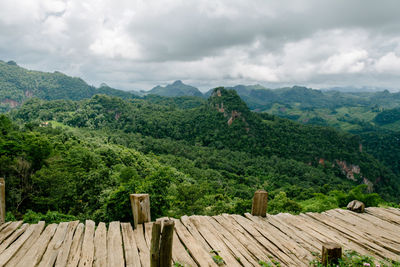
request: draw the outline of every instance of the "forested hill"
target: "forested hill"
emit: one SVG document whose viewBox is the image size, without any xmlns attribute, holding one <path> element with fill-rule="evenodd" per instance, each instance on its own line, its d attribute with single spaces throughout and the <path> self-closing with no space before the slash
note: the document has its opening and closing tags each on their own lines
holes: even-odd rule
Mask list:
<svg viewBox="0 0 400 267">
<path fill-rule="evenodd" d="M 13 107 L 17 107 L 27 99 L 34 97 L 48 100 L 63 99 L 78 100 L 91 97 L 96 94 L 104 94 L 117 96 L 123 98 L 132 98 L 136 96 L 132 93 L 111 88 L 106 85 L 96 88 L 89 85 L 81 79 L 68 76 L 59 72 L 50 73 L 37 71 L 28 70 L 19 66 L 14 61 L 4 62 L 0 60 L 0 112 L 6 111 Z"/>
<path fill-rule="evenodd" d="M 251 209 L 251 199 L 255 190 L 262 188 L 270 192 L 269 213 L 285 212 L 318 211 L 344 206 L 353 199 L 360 199 L 368 205 L 376 205 L 382 201 L 377 194 L 367 194 L 364 187 L 368 187 L 381 195 L 386 201 L 398 201 L 399 179 L 393 172 L 369 154 L 360 151 L 358 136 L 338 132 L 331 128 L 304 125 L 271 115 L 251 112 L 234 90 L 216 88 L 207 101 L 192 97 L 168 98 L 152 96 L 142 99 L 125 99 L 103 95 L 77 101 L 69 100 L 46 100 L 32 98 L 6 116 L 0 115 L 0 176 L 7 178 L 7 208 L 15 216 L 31 223 L 41 219 L 48 221 L 83 219 L 93 219 L 97 221 L 127 220 L 131 218 L 127 194 L 147 192 L 151 195 L 152 218 L 196 214 L 243 213 Z"/>
<path fill-rule="evenodd" d="M 396 194 L 399 184 L 399 179 L 388 169 L 370 155 L 360 151 L 360 145 L 358 136 L 338 132 L 332 128 L 304 125 L 270 115 L 251 112 L 234 90 L 227 90 L 223 88 L 217 88 L 213 92 L 207 103 L 191 109 L 183 109 L 150 103 L 144 100 L 134 100 L 128 101 L 118 98 L 101 95 L 97 95 L 90 99 L 77 102 L 67 101 L 54 101 L 48 102 L 33 99 L 27 102 L 17 111 L 13 113 L 13 118 L 28 122 L 57 121 L 72 127 L 101 130 L 117 131 L 126 134 L 136 134 L 162 140 L 166 139 L 180 141 L 190 146 L 199 146 L 248 153 L 253 156 L 274 157 L 293 160 L 317 167 L 329 168 L 338 175 L 351 179 L 358 183 L 366 183 L 390 198 Z"/>
<path fill-rule="evenodd" d="M 182 81 L 178 80 L 164 87 L 159 85 L 153 88 L 149 91 L 142 91 L 142 93 L 147 94 L 152 94 L 169 97 L 188 96 L 192 96 L 203 97 L 203 95 L 199 90 L 198 88 L 188 85 L 184 84 Z"/>
</svg>

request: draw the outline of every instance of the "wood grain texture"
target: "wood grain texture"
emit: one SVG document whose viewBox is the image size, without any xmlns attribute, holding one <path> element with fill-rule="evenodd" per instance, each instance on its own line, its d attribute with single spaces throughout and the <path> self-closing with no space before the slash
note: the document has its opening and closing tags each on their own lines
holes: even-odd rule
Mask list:
<svg viewBox="0 0 400 267">
<path fill-rule="evenodd" d="M 224 214 L 215 216 L 184 216 L 179 219 L 163 218 L 156 219 L 161 223 L 148 222 L 133 229 L 130 223 L 110 222 L 107 232 L 106 223 L 100 223 L 96 229 L 94 221 L 86 221 L 86 225 L 75 221 L 45 226 L 45 221 L 34 224 L 22 224 L 22 222 L 8 222 L 0 225 L 0 266 L 20 266 L 24 267 L 35 266 L 66 266 L 70 267 L 85 266 L 126 266 L 131 267 L 150 266 L 151 226 L 160 224 L 161 240 L 165 229 L 173 230 L 164 243 L 171 244 L 172 250 L 164 254 L 167 262 L 164 266 L 169 266 L 171 262 L 185 266 L 218 266 L 216 260 L 220 266 L 260 266 L 260 260 L 273 266 L 279 261 L 280 266 L 309 266 L 309 262 L 316 258 L 312 253 L 321 252 L 323 246 L 330 242 L 334 242 L 344 250 L 352 250 L 364 255 L 374 256 L 377 261 L 383 261 L 387 259 L 400 260 L 400 209 L 390 208 L 366 208 L 364 213 L 356 213 L 348 210 L 336 209 L 320 213 L 307 213 L 296 215 L 284 213 L 262 217 L 246 213 L 245 216 Z M 174 227 L 168 226 L 168 220 L 174 223 Z M 391 265 L 386 260 L 386 265 Z"/>
<path fill-rule="evenodd" d="M 65 238 L 63 243 L 57 256 L 56 262 L 55 263 L 55 267 L 59 267 L 66 266 L 67 264 L 69 253 L 70 253 L 73 241 L 74 234 L 79 223 L 79 221 L 73 221 L 68 224 L 68 229 L 67 227 Z"/>
<path fill-rule="evenodd" d="M 94 261 L 93 266 L 98 267 L 106 266 L 107 264 L 107 253 L 108 255 L 107 248 L 107 229 L 105 223 L 101 222 L 102 223 L 99 223 L 95 232 L 94 241 Z"/>
<path fill-rule="evenodd" d="M 120 226 L 120 222 L 112 222 L 109 224 L 109 228 L 107 234 L 107 266 L 112 267 L 122 267 L 125 265 L 124 258 L 122 243 L 122 238 Z"/>
<path fill-rule="evenodd" d="M 260 216 L 265 217 L 266 215 L 268 199 L 268 194 L 266 191 L 262 190 L 257 190 L 254 194 L 252 204 L 252 209 L 251 214 L 254 216 Z"/>
<path fill-rule="evenodd" d="M 95 225 L 94 221 L 88 220 L 86 220 L 85 225 L 85 229 L 82 246 L 81 255 L 79 262 L 79 267 L 88 267 L 93 265 L 94 253 L 94 239 Z"/>
<path fill-rule="evenodd" d="M 82 246 L 84 234 L 84 229 L 85 227 L 83 223 L 79 223 L 75 231 L 71 245 L 70 251 L 68 257 L 67 264 L 66 266 L 70 267 L 74 267 L 78 266 L 79 261 L 80 261 Z"/>
<path fill-rule="evenodd" d="M 45 252 L 39 264 L 39 267 L 44 267 L 48 266 L 52 267 L 57 259 L 58 253 L 64 241 L 65 235 L 66 237 L 67 228 L 69 223 L 67 222 L 63 222 L 58 225 L 58 226 L 56 231 L 53 237 L 49 243 Z"/>
<path fill-rule="evenodd" d="M 141 265 L 138 250 L 132 227 L 130 223 L 121 223 L 122 233 L 124 246 L 125 258 L 125 263 L 126 267 L 140 267 Z"/>
<path fill-rule="evenodd" d="M 130 197 L 132 211 L 134 224 L 134 229 L 135 227 L 136 229 L 138 224 L 142 224 L 151 221 L 150 206 L 150 199 L 148 194 L 131 194 Z"/>
</svg>

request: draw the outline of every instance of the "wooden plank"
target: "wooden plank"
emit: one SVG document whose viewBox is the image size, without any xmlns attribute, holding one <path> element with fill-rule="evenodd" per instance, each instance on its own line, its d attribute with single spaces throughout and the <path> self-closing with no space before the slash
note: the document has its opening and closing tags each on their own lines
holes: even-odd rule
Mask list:
<svg viewBox="0 0 400 267">
<path fill-rule="evenodd" d="M 150 251 L 145 240 L 144 233 L 144 227 L 142 224 L 138 224 L 136 229 L 134 229 L 134 237 L 137 243 L 141 265 L 146 267 L 149 266 L 150 266 Z"/>
<path fill-rule="evenodd" d="M 190 216 L 189 218 L 191 222 L 195 225 L 196 228 L 210 245 L 215 252 L 221 257 L 222 257 L 224 261 L 227 266 L 240 266 L 240 264 L 234 256 L 232 255 L 230 250 L 225 244 L 219 237 L 219 236 L 214 234 L 209 227 L 209 226 L 204 225 L 204 221 L 202 220 L 201 216 Z"/>
<path fill-rule="evenodd" d="M 391 223 L 396 225 L 400 225 L 400 216 L 388 209 L 374 208 L 368 208 L 366 211 L 366 213 L 374 216 L 382 220 L 382 219 L 387 221 Z"/>
<path fill-rule="evenodd" d="M 300 231 L 296 228 L 281 218 L 280 219 L 279 214 L 277 215 L 267 215 L 267 216 L 269 223 L 281 231 L 291 236 L 292 239 L 296 241 L 299 245 L 312 252 L 316 252 L 320 250 L 320 245 L 316 244 L 313 237 L 307 233 L 304 233 Z"/>
<path fill-rule="evenodd" d="M 360 216 L 355 213 L 351 212 L 346 214 L 346 211 L 337 211 L 333 210 L 326 214 L 331 215 L 340 220 L 346 224 L 356 231 L 361 232 L 363 237 L 367 240 L 389 251 L 400 255 L 400 245 L 398 241 L 400 238 L 396 233 L 400 228 L 397 231 L 387 230 L 380 226 L 386 222 L 380 219 L 375 225 L 367 221 Z"/>
<path fill-rule="evenodd" d="M 63 243 L 67 230 L 68 224 L 70 223 L 66 222 L 61 222 L 58 226 L 56 231 L 53 237 L 49 243 L 48 244 L 47 249 L 44 254 L 39 264 L 39 267 L 43 267 L 48 266 L 53 267 L 58 255 L 59 250 L 61 247 Z"/>
<path fill-rule="evenodd" d="M 200 266 L 217 266 L 215 262 L 212 259 L 212 254 L 211 254 L 203 247 L 199 241 L 194 238 L 182 223 L 179 219 L 174 219 L 175 223 L 175 227 L 176 233 L 179 238 L 185 246 L 189 252 L 195 262 Z M 175 244 L 175 239 L 174 242 Z"/>
<path fill-rule="evenodd" d="M 182 223 L 195 239 L 202 244 L 206 251 L 211 251 L 212 249 L 211 247 L 196 228 L 192 222 L 190 221 L 189 217 L 185 215 L 180 218 L 180 220 Z"/>
<path fill-rule="evenodd" d="M 144 235 L 146 243 L 149 248 L 151 247 L 151 240 L 152 232 L 153 222 L 150 222 L 142 224 L 144 225 L 144 234 L 146 235 Z"/>
<path fill-rule="evenodd" d="M 258 241 L 255 239 L 232 218 L 226 214 L 215 216 L 212 217 L 226 230 L 230 232 L 240 243 L 243 246 L 254 256 L 257 261 L 263 261 L 267 263 L 272 263 L 268 257 L 268 251 L 264 247 L 260 245 Z"/>
<path fill-rule="evenodd" d="M 280 249 L 276 244 L 265 237 L 259 230 L 260 227 L 257 227 L 255 223 L 250 220 L 244 218 L 244 217 L 237 215 L 231 215 L 232 218 L 238 223 L 264 247 L 274 259 L 280 262 L 281 264 L 291 266 L 295 266 L 296 264 L 293 260 Z"/>
<path fill-rule="evenodd" d="M 213 218 L 208 216 L 203 218 L 210 224 L 211 231 L 215 233 L 214 234 L 219 236 L 230 250 L 235 259 L 240 262 L 240 264 L 247 266 L 253 265 L 257 266 L 258 260 L 254 257 L 249 252 L 246 247 L 241 244 L 230 232 L 226 230 Z"/>
<path fill-rule="evenodd" d="M 94 261 L 93 266 L 96 267 L 106 266 L 107 264 L 107 231 L 106 226 L 104 222 L 100 222 L 97 227 L 94 238 Z"/>
<path fill-rule="evenodd" d="M 5 228 L 13 222 L 10 221 L 2 224 L 0 224 L 0 232 Z"/>
<path fill-rule="evenodd" d="M 173 260 L 175 263 L 177 262 L 184 265 L 185 266 L 192 266 L 194 267 L 198 265 L 196 263 L 188 253 L 185 248 L 178 236 L 175 229 L 173 235 L 172 252 L 172 256 Z"/>
<path fill-rule="evenodd" d="M 400 209 L 398 208 L 389 207 L 386 209 L 392 213 L 397 214 L 395 215 L 400 216 Z"/>
<path fill-rule="evenodd" d="M 381 258 L 389 258 L 396 259 L 398 256 L 391 252 L 385 250 L 376 244 L 368 240 L 363 236 L 366 233 L 361 232 L 357 229 L 346 223 L 332 216 L 328 216 L 327 214 L 320 214 L 315 213 L 311 214 L 306 214 L 318 220 L 327 225 L 331 226 L 344 235 L 353 242 L 365 248 L 365 249 L 374 253 Z"/>
<path fill-rule="evenodd" d="M 20 255 L 25 255 L 26 252 L 30 247 L 40 234 L 44 227 L 45 223 L 40 221 L 38 224 L 30 225 L 27 229 L 22 236 L 21 236 L 13 243 L 2 253 L 0 255 L 0 266 L 4 266 L 6 263 L 10 263 L 9 266 L 15 266 Z"/>
<path fill-rule="evenodd" d="M 0 243 L 4 241 L 7 238 L 17 229 L 22 225 L 22 221 L 14 221 L 6 227 L 0 232 Z"/>
<path fill-rule="evenodd" d="M 385 229 L 386 232 L 390 232 L 393 233 L 394 231 L 394 236 L 399 237 L 400 227 L 400 225 L 393 222 L 389 221 L 389 219 L 382 219 L 376 216 L 369 213 L 362 213 L 364 214 L 359 214 L 359 218 L 367 221 L 374 225 L 378 225 L 381 228 Z M 400 223 L 400 219 L 399 218 L 399 223 Z"/>
<path fill-rule="evenodd" d="M 94 251 L 94 240 L 95 222 L 91 220 L 86 220 L 85 225 L 85 230 L 83 240 L 81 254 L 81 256 L 78 267 L 88 267 L 93 265 Z"/>
<path fill-rule="evenodd" d="M 68 224 L 64 241 L 60 249 L 55 263 L 55 267 L 62 267 L 67 265 L 68 258 L 71 248 L 73 241 L 74 234 L 79 223 L 79 221 L 73 221 Z"/>
<path fill-rule="evenodd" d="M 83 240 L 85 227 L 83 223 L 79 223 L 74 233 L 70 250 L 68 257 L 67 263 L 66 267 L 74 267 L 78 266 L 78 265 L 80 258 L 82 247 Z"/>
<path fill-rule="evenodd" d="M 316 243 L 321 243 L 320 246 L 324 246 L 324 241 L 329 240 L 341 244 L 345 249 L 349 250 L 353 250 L 358 252 L 362 254 L 370 254 L 370 252 L 363 247 L 355 243 L 340 232 L 330 227 L 315 220 L 307 214 L 300 214 L 299 216 L 294 216 L 299 218 L 300 219 L 293 222 L 293 224 L 300 225 L 303 233 L 306 233 L 316 238 Z M 294 217 L 292 214 L 291 217 Z"/>
<path fill-rule="evenodd" d="M 118 221 L 114 221 L 109 224 L 109 227 L 107 235 L 107 249 L 108 255 L 107 259 L 108 265 L 106 266 L 113 267 L 122 267 L 125 265 L 122 244 L 122 239 L 120 226 L 120 222 Z"/>
<path fill-rule="evenodd" d="M 246 213 L 246 217 L 255 222 L 258 227 L 257 229 L 268 239 L 275 244 L 298 265 L 302 263 L 308 264 L 310 259 L 310 253 L 302 247 L 298 245 L 295 241 L 285 234 L 280 231 L 270 224 L 267 220 L 260 217 L 250 215 L 250 214 Z"/>
<path fill-rule="evenodd" d="M 132 227 L 130 223 L 121 223 L 123 242 L 124 246 L 125 258 L 125 263 L 126 267 L 140 267 L 141 265 L 137 246 Z"/>
<path fill-rule="evenodd" d="M 330 225 L 324 223 L 324 219 L 332 220 L 326 214 L 312 213 L 308 213 L 299 215 L 304 219 L 307 219 L 307 222 L 300 221 L 292 221 L 291 223 L 296 225 L 303 224 L 307 225 L 310 224 L 310 226 L 305 228 L 301 227 L 304 231 L 309 233 L 314 236 L 320 242 L 323 244 L 327 239 L 342 244 L 346 250 L 347 249 L 354 250 L 362 254 L 370 254 L 368 248 L 359 244 L 354 241 L 353 236 L 348 234 L 345 229 L 343 229 L 338 231 L 338 228 L 335 228 Z M 319 227 L 314 227 L 315 224 L 319 224 Z M 316 223 L 312 224 L 312 219 Z M 321 234 L 324 237 L 320 238 Z M 339 229 L 341 229 L 340 225 Z"/>
<path fill-rule="evenodd" d="M 24 233 L 27 228 L 28 228 L 29 224 L 25 223 L 18 229 L 9 237 L 0 245 L 0 254 L 10 245 L 22 234 Z"/>
<path fill-rule="evenodd" d="M 49 243 L 53 236 L 56 231 L 58 225 L 56 224 L 52 224 L 48 225 L 40 236 L 35 242 L 25 255 L 23 255 L 16 265 L 17 266 L 22 266 L 26 267 L 35 266 L 38 264 L 41 259 L 43 254 L 44 254 Z"/>
<path fill-rule="evenodd" d="M 362 214 L 344 210 L 336 209 L 338 210 L 333 210 L 326 212 L 329 214 L 354 225 L 357 225 L 357 227 L 362 227 L 369 234 L 374 235 L 377 237 L 382 237 L 396 243 L 400 240 L 400 235 L 399 231 L 400 229 L 400 225 L 393 224 L 382 218 L 376 217 L 370 214 L 362 213 Z"/>
<path fill-rule="evenodd" d="M 349 242 L 347 239 L 340 240 L 340 237 L 335 232 L 331 233 L 328 229 L 321 224 L 314 221 L 310 217 L 302 218 L 298 215 L 284 214 L 281 218 L 296 228 L 300 231 L 309 234 L 313 238 L 315 243 L 320 247 L 321 247 L 326 243 L 333 241 L 338 243 L 342 243 L 344 245 Z M 316 251 L 320 252 L 321 248 Z"/>
</svg>

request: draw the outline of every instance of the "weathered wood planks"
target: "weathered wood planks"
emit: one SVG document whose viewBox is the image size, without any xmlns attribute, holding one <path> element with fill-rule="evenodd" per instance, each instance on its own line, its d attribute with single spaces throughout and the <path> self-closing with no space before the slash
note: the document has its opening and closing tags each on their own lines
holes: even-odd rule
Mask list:
<svg viewBox="0 0 400 267">
<path fill-rule="evenodd" d="M 360 214 L 345 210 L 337 209 L 321 213 L 309 213 L 297 215 L 284 214 L 268 215 L 264 218 L 247 214 L 245 216 L 224 214 L 216 216 L 184 216 L 180 219 L 173 219 L 174 225 L 172 258 L 174 263 L 185 266 L 218 266 L 214 260 L 217 254 L 222 258 L 225 266 L 260 266 L 259 262 L 280 262 L 281 266 L 308 266 L 310 261 L 314 259 L 313 252 L 321 251 L 322 245 L 326 242 L 334 242 L 347 249 L 374 256 L 378 260 L 392 259 L 400 261 L 400 210 L 392 208 L 367 208 L 365 213 Z M 77 221 L 51 224 L 46 227 L 44 222 L 28 225 L 21 222 L 8 222 L 0 225 L 0 266 L 54 266 L 58 267 L 65 266 L 73 267 L 82 266 L 126 266 L 131 267 L 150 266 L 150 244 L 152 223 L 139 224 L 134 231 L 130 223 L 111 222 L 108 226 L 104 223 L 99 223 L 96 228 L 95 222 L 89 220 L 84 224 Z"/>
<path fill-rule="evenodd" d="M 138 249 L 134 235 L 131 224 L 129 223 L 121 223 L 122 232 L 124 247 L 125 259 L 125 263 L 126 267 L 140 267 L 141 265 L 139 256 Z"/>
<path fill-rule="evenodd" d="M 101 222 L 97 227 L 96 232 L 95 230 L 94 245 L 94 261 L 93 266 L 98 267 L 106 266 L 107 264 L 107 229 L 105 223 Z"/>
<path fill-rule="evenodd" d="M 95 226 L 95 222 L 90 220 L 86 220 L 85 230 L 83 240 L 81 254 L 78 267 L 85 267 L 92 266 L 94 257 L 94 238 Z"/>
<path fill-rule="evenodd" d="M 107 235 L 107 266 L 112 267 L 123 267 L 125 263 L 124 260 L 123 250 L 122 243 L 122 239 L 120 227 L 120 222 L 111 222 L 109 226 L 108 232 Z"/>
</svg>

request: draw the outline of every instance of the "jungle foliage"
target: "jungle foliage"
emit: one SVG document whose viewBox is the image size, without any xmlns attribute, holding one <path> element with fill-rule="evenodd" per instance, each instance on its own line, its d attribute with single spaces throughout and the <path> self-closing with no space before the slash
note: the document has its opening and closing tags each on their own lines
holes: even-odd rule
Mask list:
<svg viewBox="0 0 400 267">
<path fill-rule="evenodd" d="M 320 211 L 329 208 L 342 207 L 355 198 L 364 200 L 369 205 L 377 205 L 386 201 L 398 201 L 399 177 L 369 153 L 359 151 L 359 136 L 339 132 L 327 127 L 304 125 L 271 115 L 251 112 L 235 91 L 217 88 L 207 102 L 200 102 L 191 107 L 194 98 L 183 98 L 173 101 L 154 98 L 150 101 L 143 99 L 124 100 L 120 98 L 103 95 L 96 95 L 89 99 L 80 101 L 62 100 L 48 101 L 32 98 L 18 109 L 0 117 L 0 175 L 7 179 L 7 206 L 15 217 L 31 221 L 42 219 L 58 221 L 74 218 L 106 221 L 131 219 L 128 195 L 132 193 L 150 193 L 153 218 L 164 216 L 178 216 L 195 214 L 242 213 L 249 211 L 254 191 L 261 188 L 268 191 L 271 199 L 269 209 L 271 213 L 283 212 Z M 337 160 L 360 166 L 361 172 L 351 181 L 338 165 Z M 375 193 L 370 193 L 365 186 L 360 186 L 364 177 L 374 182 Z"/>
</svg>

